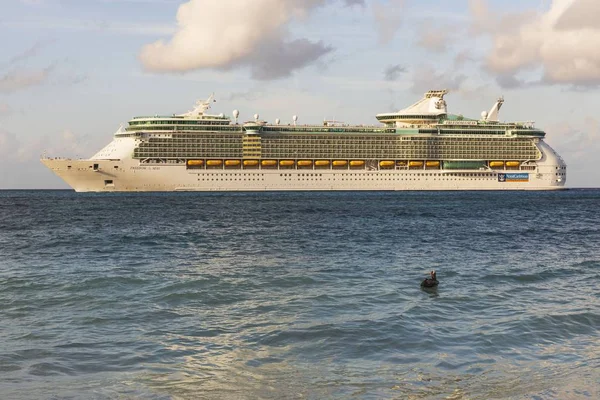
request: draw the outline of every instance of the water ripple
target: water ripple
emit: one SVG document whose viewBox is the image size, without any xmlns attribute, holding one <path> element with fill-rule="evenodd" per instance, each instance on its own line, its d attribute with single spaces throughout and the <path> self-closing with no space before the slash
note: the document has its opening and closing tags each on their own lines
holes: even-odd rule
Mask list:
<svg viewBox="0 0 600 400">
<path fill-rule="evenodd" d="M 596 287 L 600 276 L 600 191 L 570 191 L 554 193 L 412 193 L 78 194 L 66 191 L 0 192 L 0 390 L 4 399 L 54 398 L 245 399 L 317 398 L 488 399 L 599 399 L 600 363 L 600 293 Z M 442 282 L 436 291 L 421 290 L 418 283 L 434 268 Z"/>
</svg>

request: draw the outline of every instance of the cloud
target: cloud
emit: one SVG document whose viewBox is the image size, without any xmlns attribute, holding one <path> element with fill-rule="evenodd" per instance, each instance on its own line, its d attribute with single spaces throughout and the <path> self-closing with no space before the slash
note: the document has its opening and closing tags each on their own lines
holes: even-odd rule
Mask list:
<svg viewBox="0 0 600 400">
<path fill-rule="evenodd" d="M 425 66 L 419 69 L 415 69 L 413 73 L 411 91 L 417 94 L 422 94 L 430 90 L 439 90 L 446 89 L 452 91 L 459 91 L 467 79 L 467 76 L 463 74 L 453 75 L 447 72 L 438 73 L 431 67 Z"/>
<path fill-rule="evenodd" d="M 392 41 L 397 31 L 400 27 L 403 15 L 403 11 L 405 0 L 373 0 L 372 8 L 379 37 L 379 42 L 382 44 L 386 44 Z"/>
<path fill-rule="evenodd" d="M 357 5 L 358 6 L 365 6 L 365 1 L 363 0 L 345 0 L 346 5 L 350 7 L 351 6 Z"/>
<path fill-rule="evenodd" d="M 442 53 L 446 51 L 450 43 L 454 40 L 454 36 L 450 27 L 443 27 L 437 28 L 433 27 L 433 24 L 426 23 L 424 24 L 418 39 L 417 44 L 422 47 L 434 53 Z"/>
<path fill-rule="evenodd" d="M 265 96 L 266 92 L 263 88 L 256 87 L 247 91 L 239 92 L 232 92 L 224 99 L 227 101 L 234 101 L 238 100 L 251 101 L 255 101 Z"/>
<path fill-rule="evenodd" d="M 556 30 L 576 30 L 589 28 L 594 29 L 598 29 L 599 25 L 598 21 L 598 17 L 600 14 L 600 3 L 596 0 L 580 0 L 571 2 L 571 4 L 564 12 L 556 23 Z"/>
<path fill-rule="evenodd" d="M 7 64 L 12 65 L 36 56 L 50 41 L 38 41 L 32 45 L 32 46 L 21 53 L 11 58 Z"/>
<path fill-rule="evenodd" d="M 522 88 L 530 86 L 533 86 L 537 83 L 528 82 L 524 80 L 518 78 L 514 75 L 510 74 L 501 74 L 496 77 L 496 81 L 498 85 L 502 88 L 509 89 Z"/>
<path fill-rule="evenodd" d="M 494 31 L 497 29 L 497 20 L 495 19 L 496 15 L 491 12 L 488 5 L 486 0 L 469 0 L 469 7 L 470 13 L 472 17 L 471 28 L 472 33 L 480 33 Z"/>
<path fill-rule="evenodd" d="M 523 24 L 535 18 L 538 12 L 534 10 L 525 10 L 518 12 L 502 12 L 495 10 L 491 10 L 486 0 L 469 0 L 469 8 L 472 19 L 470 29 L 471 33 L 477 34 L 486 33 L 491 33 L 512 32 Z"/>
<path fill-rule="evenodd" d="M 550 84 L 565 84 L 575 86 L 596 86 L 600 84 L 600 54 L 597 50 L 600 46 L 600 19 L 596 18 L 600 8 L 597 0 L 553 0 L 550 8 L 546 12 L 524 13 L 507 24 L 498 24 L 497 21 L 506 21 L 506 16 L 491 19 L 485 32 L 492 36 L 492 48 L 485 62 L 486 68 L 494 74 L 513 75 L 523 72 L 540 70 L 537 79 L 539 83 Z M 484 0 L 471 0 L 471 10 L 474 20 L 474 26 L 483 30 L 486 16 L 491 15 Z"/>
<path fill-rule="evenodd" d="M 297 39 L 290 42 L 284 42 L 277 40 L 270 42 L 262 43 L 252 55 L 248 59 L 252 73 L 253 78 L 260 80 L 270 80 L 289 76 L 294 70 L 303 68 L 316 61 L 322 56 L 332 51 L 332 47 L 326 45 L 320 41 L 315 43 L 311 42 L 306 39 Z"/>
<path fill-rule="evenodd" d="M 0 157 L 4 160 L 12 160 L 18 152 L 20 144 L 15 135 L 11 133 L 0 128 Z"/>
<path fill-rule="evenodd" d="M 401 65 L 397 64 L 398 65 L 391 65 L 387 67 L 384 71 L 384 80 L 389 81 L 396 81 L 399 77 L 399 76 L 407 71 L 407 69 Z"/>
<path fill-rule="evenodd" d="M 590 154 L 590 150 L 599 148 L 598 143 L 600 143 L 600 122 L 594 118 L 588 116 L 581 121 L 576 123 L 570 122 L 561 122 L 550 126 L 548 130 L 551 133 L 553 141 L 561 150 L 561 154 L 568 159 L 574 161 L 582 158 L 586 158 L 586 155 Z"/>
<path fill-rule="evenodd" d="M 4 130 L 0 127 L 0 169 L 8 171 L 9 169 L 15 173 L 7 174 L 0 174 L 0 188 L 46 188 L 53 187 L 67 188 L 66 184 L 57 178 L 44 166 L 39 161 L 40 156 L 45 153 L 49 156 L 74 157 L 89 156 L 101 145 L 100 139 L 91 135 L 81 136 L 68 129 L 59 133 L 37 137 L 25 136 L 22 131 L 17 135 L 11 132 Z"/>
<path fill-rule="evenodd" d="M 93 154 L 93 149 L 99 144 L 90 142 L 91 137 L 79 135 L 66 128 L 60 135 L 35 137 L 30 138 L 26 140 L 19 138 L 14 134 L 0 128 L 0 156 L 4 161 L 27 162 L 35 161 L 45 152 L 50 156 L 60 155 L 62 157 L 78 157 Z"/>
<path fill-rule="evenodd" d="M 8 104 L 4 103 L 0 103 L 0 116 L 7 115 L 8 115 L 12 113 L 12 109 L 11 108 Z"/>
<path fill-rule="evenodd" d="M 275 79 L 288 76 L 294 71 L 306 67 L 334 49 L 320 41 L 314 42 L 304 38 L 291 39 L 288 26 L 292 20 L 306 17 L 314 8 L 324 5 L 329 0 L 189 0 L 179 7 L 177 14 L 177 30 L 169 41 L 160 40 L 142 47 L 139 57 L 145 69 L 154 72 L 185 72 L 203 68 L 224 69 L 243 67 L 250 67 L 253 78 L 260 80 Z M 363 0 L 346 0 L 341 3 L 348 6 L 365 4 Z"/>
<path fill-rule="evenodd" d="M 170 24 L 157 23 L 149 21 L 119 21 L 92 19 L 76 19 L 65 16 L 58 17 L 46 16 L 35 16 L 31 15 L 17 20 L 10 20 L 2 21 L 3 26 L 21 29 L 40 29 L 48 31 L 52 30 L 82 32 L 87 31 L 104 33 L 109 34 L 150 36 L 155 37 L 159 35 L 170 35 L 176 32 L 176 27 Z"/>
<path fill-rule="evenodd" d="M 6 74 L 0 78 L 0 93 L 10 93 L 24 89 L 44 83 L 48 78 L 53 68 L 54 67 L 48 67 L 42 70 L 30 71 L 13 71 Z"/>
<path fill-rule="evenodd" d="M 546 127 L 545 131 L 548 133 L 548 141 L 550 145 L 558 151 L 567 163 L 568 167 L 567 171 L 568 173 L 567 180 L 569 187 L 583 187 L 588 186 L 598 187 L 600 183 L 599 177 L 589 173 L 589 171 L 595 171 L 596 158 L 589 155 L 600 153 L 600 121 L 594 117 L 588 116 L 581 119 L 559 122 Z"/>
<path fill-rule="evenodd" d="M 57 65 L 51 65 L 43 69 L 26 69 L 22 66 L 27 65 L 26 61 L 34 57 L 45 47 L 52 41 L 50 40 L 42 40 L 37 42 L 30 47 L 18 54 L 14 56 L 5 64 L 0 66 L 0 70 L 4 69 L 8 71 L 0 75 L 0 93 L 11 93 L 31 87 L 46 83 L 52 75 L 54 83 L 64 87 L 81 83 L 88 79 L 88 75 L 73 71 L 62 72 L 58 71 Z M 62 64 L 69 63 L 68 57 Z"/>
<path fill-rule="evenodd" d="M 476 60 L 473 56 L 471 51 L 465 50 L 456 54 L 454 59 L 454 63 L 455 67 L 460 67 L 467 63 L 468 62 L 472 62 Z"/>
</svg>

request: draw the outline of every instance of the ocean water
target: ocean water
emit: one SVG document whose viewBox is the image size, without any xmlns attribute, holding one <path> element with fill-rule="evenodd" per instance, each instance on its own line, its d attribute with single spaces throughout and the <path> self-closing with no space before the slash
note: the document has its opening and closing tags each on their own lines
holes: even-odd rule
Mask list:
<svg viewBox="0 0 600 400">
<path fill-rule="evenodd" d="M 572 190 L 559 192 L 326 193 L 150 194 L 78 194 L 68 191 L 0 191 L 0 399 L 599 399 L 600 391 L 600 190 Z M 438 270 L 439 289 L 426 292 L 418 286 L 430 269 Z"/>
</svg>

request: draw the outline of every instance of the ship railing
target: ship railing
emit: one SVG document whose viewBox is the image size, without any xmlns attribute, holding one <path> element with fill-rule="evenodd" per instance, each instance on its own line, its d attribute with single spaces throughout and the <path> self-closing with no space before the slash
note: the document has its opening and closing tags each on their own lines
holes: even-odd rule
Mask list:
<svg viewBox="0 0 600 400">
<path fill-rule="evenodd" d="M 88 160 L 82 157 L 75 158 L 67 157 L 57 157 L 59 156 L 52 157 L 48 157 L 48 156 L 44 154 L 40 156 L 41 161 L 42 160 L 61 161 L 77 161 Z"/>
<path fill-rule="evenodd" d="M 535 127 L 535 122 L 533 121 L 517 121 L 513 122 L 513 124 L 518 127 L 522 127 L 524 128 L 531 129 Z"/>
</svg>

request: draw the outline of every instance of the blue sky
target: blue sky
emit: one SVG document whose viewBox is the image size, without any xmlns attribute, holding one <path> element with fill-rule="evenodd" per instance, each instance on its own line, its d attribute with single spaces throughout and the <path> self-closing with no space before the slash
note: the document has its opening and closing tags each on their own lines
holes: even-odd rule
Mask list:
<svg viewBox="0 0 600 400">
<path fill-rule="evenodd" d="M 450 111 L 476 117 L 502 94 L 507 99 L 500 116 L 504 120 L 533 121 L 547 132 L 547 142 L 560 152 L 568 164 L 568 187 L 600 187 L 600 174 L 595 164 L 598 157 L 600 132 L 598 89 L 600 82 L 600 22 L 588 16 L 600 15 L 600 3 L 593 0 L 502 1 L 482 0 L 425 1 L 407 0 L 4 0 L 0 26 L 0 165 L 0 188 L 66 188 L 65 184 L 38 162 L 42 152 L 55 156 L 89 157 L 106 144 L 120 125 L 136 115 L 168 114 L 190 110 L 195 101 L 214 92 L 218 100 L 212 111 L 228 114 L 239 108 L 243 120 L 258 112 L 265 120 L 289 120 L 296 113 L 302 123 L 318 123 L 328 117 L 351 123 L 374 124 L 374 114 L 398 110 L 415 102 L 427 89 L 451 89 L 447 99 Z"/>
</svg>

